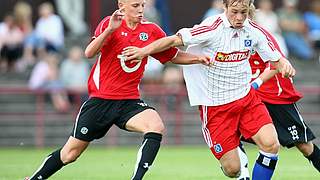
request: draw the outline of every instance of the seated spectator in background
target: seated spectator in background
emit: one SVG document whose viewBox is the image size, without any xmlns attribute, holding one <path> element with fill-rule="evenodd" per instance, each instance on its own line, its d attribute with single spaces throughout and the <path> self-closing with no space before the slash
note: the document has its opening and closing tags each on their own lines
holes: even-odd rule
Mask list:
<svg viewBox="0 0 320 180">
<path fill-rule="evenodd" d="M 29 88 L 33 90 L 44 90 L 49 91 L 49 92 L 54 108 L 60 112 L 65 112 L 69 109 L 70 105 L 65 91 L 63 85 L 59 79 L 59 75 L 58 59 L 56 55 L 54 54 L 49 54 L 45 56 L 44 55 L 44 59 L 42 59 L 37 63 L 32 71 L 31 76 L 29 80 Z"/>
<path fill-rule="evenodd" d="M 212 16 L 222 13 L 224 10 L 223 0 L 212 0 L 212 4 L 210 9 L 207 10 L 203 18 L 203 20 L 211 16 Z"/>
<path fill-rule="evenodd" d="M 150 56 L 148 58 L 148 62 L 145 68 L 145 70 L 144 75 L 142 80 L 142 84 L 157 84 L 161 83 L 162 74 L 163 68 L 164 66 L 157 60 Z"/>
<path fill-rule="evenodd" d="M 69 53 L 68 58 L 63 61 L 61 65 L 60 72 L 60 79 L 66 89 L 82 94 L 87 94 L 87 78 L 89 75 L 90 70 L 89 63 L 83 57 L 83 52 L 81 48 L 77 46 L 75 46 L 70 49 Z"/>
<path fill-rule="evenodd" d="M 298 11 L 297 7 L 297 0 L 283 0 L 283 7 L 279 10 L 278 14 L 279 16 L 280 26 L 282 30 L 282 33 L 287 45 L 289 52 L 289 54 L 293 55 L 300 59 L 305 60 L 309 60 L 313 58 L 313 51 L 311 47 L 306 40 L 304 36 L 306 32 L 306 28 L 305 23 L 304 23 L 302 14 Z"/>
<path fill-rule="evenodd" d="M 63 24 L 61 19 L 58 15 L 54 14 L 54 9 L 52 4 L 48 2 L 45 2 L 40 5 L 38 11 L 39 9 L 39 15 L 40 17 L 36 23 L 35 29 L 32 34 L 26 41 L 26 46 L 32 50 L 35 49 L 37 50 L 37 53 L 44 53 L 44 51 L 51 52 L 59 52 L 62 48 L 64 44 L 64 33 Z"/>
<path fill-rule="evenodd" d="M 33 29 L 32 20 L 32 10 L 31 5 L 26 2 L 22 1 L 18 1 L 14 6 L 14 8 L 13 13 L 17 23 L 17 25 L 22 31 L 25 35 L 27 35 L 31 33 Z"/>
<path fill-rule="evenodd" d="M 170 90 L 170 92 L 175 91 L 180 92 L 182 86 L 184 86 L 184 80 L 181 66 L 175 65 L 177 64 L 166 64 L 163 69 L 162 84 Z M 177 97 L 176 93 L 170 94 L 171 93 L 167 93 L 165 99 L 166 97 L 166 100 L 167 110 L 172 112 L 176 110 L 177 107 L 175 106 L 179 103 L 177 101 Z"/>
<path fill-rule="evenodd" d="M 17 22 L 17 25 L 23 33 L 24 35 L 24 44 L 26 40 L 31 35 L 33 30 L 32 19 L 32 9 L 31 5 L 24 1 L 18 1 L 14 6 L 14 16 Z M 21 72 L 25 71 L 28 66 L 31 66 L 35 64 L 35 58 L 33 54 L 32 49 L 31 50 L 25 45 L 24 46 L 23 53 L 21 60 L 17 62 L 17 70 Z"/>
<path fill-rule="evenodd" d="M 23 43 L 24 37 L 22 32 L 16 24 L 15 20 L 13 16 L 14 15 L 6 15 L 3 22 L 1 23 L 0 24 L 0 46 L 1 62 L 0 60 L 1 66 L 1 71 L 7 72 L 8 71 L 14 70 L 15 63 L 22 55 L 23 47 Z"/>
<path fill-rule="evenodd" d="M 255 19 L 256 22 L 271 33 L 273 34 L 280 46 L 282 50 L 282 51 L 287 58 L 288 55 L 288 51 L 284 40 L 281 34 L 281 29 L 279 25 L 279 22 L 277 14 L 273 11 L 273 5 L 271 0 L 261 0 L 259 1 L 258 2 L 258 11 L 256 12 Z"/>
<path fill-rule="evenodd" d="M 74 37 L 78 37 L 83 35 L 88 32 L 87 31 L 88 29 L 87 25 L 85 21 L 85 1 L 83 0 L 55 0 L 57 7 L 58 12 L 61 16 L 65 23 L 65 24 L 70 32 L 69 36 Z"/>
<path fill-rule="evenodd" d="M 318 0 L 313 0 L 311 4 L 310 5 L 310 11 L 307 11 L 304 15 L 304 19 L 307 25 L 309 31 L 308 34 L 309 39 L 313 42 L 314 47 L 319 48 L 320 48 L 320 1 Z"/>
<path fill-rule="evenodd" d="M 181 67 L 174 64 L 169 64 L 164 67 L 163 72 L 162 80 L 163 84 L 164 84 L 169 87 L 175 87 L 175 88 L 180 86 L 183 85 L 184 80 L 182 71 Z"/>
</svg>

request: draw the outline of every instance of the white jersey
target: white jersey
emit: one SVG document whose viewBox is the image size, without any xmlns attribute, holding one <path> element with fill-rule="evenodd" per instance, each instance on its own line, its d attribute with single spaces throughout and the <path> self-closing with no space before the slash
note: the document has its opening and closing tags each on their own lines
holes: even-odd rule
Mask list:
<svg viewBox="0 0 320 180">
<path fill-rule="evenodd" d="M 240 29 L 233 29 L 225 14 L 222 14 L 208 18 L 199 25 L 197 25 L 192 28 L 185 28 L 178 31 L 181 36 L 185 46 L 197 45 L 196 51 L 202 51 L 198 53 L 207 55 L 211 57 L 214 63 L 212 66 L 196 65 L 184 66 L 184 75 L 186 82 L 191 106 L 197 105 L 216 106 L 229 103 L 239 99 L 247 95 L 250 90 L 251 70 L 249 60 L 251 53 L 257 51 L 264 61 L 278 61 L 281 56 L 272 43 L 261 28 L 253 22 L 247 19 L 244 23 L 244 27 Z"/>
</svg>

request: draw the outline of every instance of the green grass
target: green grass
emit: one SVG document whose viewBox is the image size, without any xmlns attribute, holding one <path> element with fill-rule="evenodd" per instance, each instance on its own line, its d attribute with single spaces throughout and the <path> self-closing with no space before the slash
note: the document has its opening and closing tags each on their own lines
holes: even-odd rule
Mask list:
<svg viewBox="0 0 320 180">
<path fill-rule="evenodd" d="M 211 154 L 206 146 L 201 146 L 193 147 L 187 146 L 177 147 L 171 146 L 167 147 L 162 147 L 154 165 L 149 173 L 145 176 L 145 180 L 219 180 L 228 179 L 222 173 L 216 160 Z M 134 165 L 138 147 L 118 147 L 114 148 L 96 147 L 91 146 L 76 162 L 65 167 L 50 179 L 55 180 L 126 180 L 130 179 Z M 0 180 L 20 180 L 24 177 L 33 173 L 42 162 L 44 157 L 54 149 L 42 149 L 42 150 L 20 147 L 22 148 L 0 148 Z M 280 153 L 280 159 L 273 180 L 315 180 L 320 179 L 320 175 L 296 149 L 288 150 L 283 148 Z M 246 146 L 247 152 L 250 159 L 250 169 L 251 169 L 257 154 L 257 149 L 253 146 Z"/>
</svg>

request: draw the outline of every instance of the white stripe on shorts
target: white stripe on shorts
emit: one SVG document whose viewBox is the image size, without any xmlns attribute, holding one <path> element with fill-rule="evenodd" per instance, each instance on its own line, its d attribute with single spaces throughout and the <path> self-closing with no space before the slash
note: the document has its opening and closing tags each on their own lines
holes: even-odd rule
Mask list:
<svg viewBox="0 0 320 180">
<path fill-rule="evenodd" d="M 303 118 L 300 113 L 297 107 L 296 103 L 293 103 L 295 109 L 299 116 L 299 118 L 304 127 L 304 130 L 305 142 L 308 142 L 307 133 L 307 127 L 304 122 Z"/>
<path fill-rule="evenodd" d="M 76 131 L 78 123 L 78 121 L 81 111 L 83 107 L 87 102 L 86 100 L 82 105 L 77 115 L 74 127 L 73 137 L 76 138 L 75 135 L 76 137 Z"/>
<path fill-rule="evenodd" d="M 202 111 L 203 117 L 202 116 L 203 121 L 202 124 L 202 130 L 204 138 L 210 149 L 213 145 L 212 140 L 211 138 L 209 129 L 207 127 L 208 122 L 207 113 L 207 106 L 202 106 Z"/>
</svg>

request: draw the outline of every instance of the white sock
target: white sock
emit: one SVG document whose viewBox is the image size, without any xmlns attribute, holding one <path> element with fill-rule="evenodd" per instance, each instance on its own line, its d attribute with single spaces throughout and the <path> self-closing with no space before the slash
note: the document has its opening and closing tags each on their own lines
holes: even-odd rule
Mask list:
<svg viewBox="0 0 320 180">
<path fill-rule="evenodd" d="M 237 180 L 247 180 L 251 177 L 250 176 L 248 168 L 248 160 L 247 156 L 243 150 L 239 147 L 237 148 L 240 160 L 241 168 L 241 173 L 239 177 L 238 176 Z"/>
</svg>

